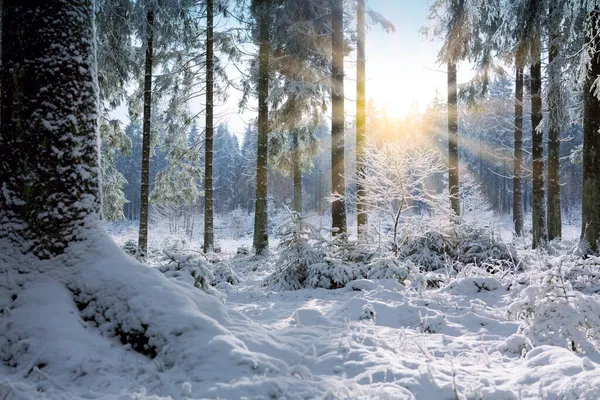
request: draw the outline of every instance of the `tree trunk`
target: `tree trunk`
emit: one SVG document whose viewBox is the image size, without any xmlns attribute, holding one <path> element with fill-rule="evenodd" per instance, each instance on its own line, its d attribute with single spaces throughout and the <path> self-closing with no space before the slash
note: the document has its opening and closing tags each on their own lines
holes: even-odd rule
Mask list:
<svg viewBox="0 0 600 400">
<path fill-rule="evenodd" d="M 460 215 L 459 180 L 459 165 L 458 142 L 458 112 L 457 89 L 457 68 L 455 63 L 449 61 L 448 66 L 447 86 L 448 84 L 448 146 L 449 190 L 451 207 L 456 215 Z"/>
<path fill-rule="evenodd" d="M 2 59 L 1 80 L 2 84 L 0 146 L 2 150 L 0 167 L 0 241 L 7 241 L 16 254 L 31 253 L 42 259 L 51 258 L 65 252 L 71 242 L 87 240 L 90 231 L 97 228 L 101 219 L 101 198 L 98 141 L 98 94 L 95 50 L 93 0 L 71 0 L 42 2 L 30 0 L 4 0 L 2 4 Z M 0 254 L 1 258 L 12 254 Z"/>
<path fill-rule="evenodd" d="M 520 237 L 523 232 L 523 190 L 522 173 L 523 153 L 522 149 L 523 145 L 523 89 L 524 83 L 523 68 L 517 64 L 516 72 L 515 93 L 514 141 L 513 192 L 513 218 L 515 234 Z"/>
<path fill-rule="evenodd" d="M 597 27 L 600 18 L 598 11 L 592 11 L 589 16 L 586 28 L 586 42 L 590 43 L 592 49 L 591 54 L 591 64 L 589 68 L 584 91 L 584 129 L 582 207 L 582 239 L 587 241 L 593 251 L 599 251 L 598 242 L 600 238 L 600 119 L 600 101 L 593 91 L 594 83 L 600 74 L 600 40 Z"/>
<path fill-rule="evenodd" d="M 270 19 L 270 0 L 264 0 L 260 9 L 260 27 L 259 38 L 260 42 L 259 53 L 258 111 L 257 167 L 256 172 L 256 192 L 255 213 L 254 236 L 253 246 L 257 255 L 264 254 L 268 251 L 268 198 L 267 186 L 268 174 L 267 164 L 268 150 L 268 106 L 267 99 L 268 95 L 269 67 L 269 41 Z"/>
<path fill-rule="evenodd" d="M 531 67 L 531 102 L 532 112 L 531 116 L 532 122 L 532 181 L 533 185 L 532 192 L 532 205 L 533 249 L 537 248 L 547 241 L 547 234 L 545 204 L 543 137 L 543 132 L 541 124 L 542 118 L 541 66 L 541 58 L 540 49 L 534 54 L 532 54 L 533 60 Z"/>
<path fill-rule="evenodd" d="M 366 138 L 366 99 L 365 95 L 366 77 L 365 26 L 365 0 L 358 0 L 357 17 L 357 32 L 358 36 L 357 43 L 357 87 L 356 132 L 356 173 L 358 178 L 365 175 L 364 155 Z M 360 233 L 363 228 L 367 226 L 368 220 L 367 211 L 364 202 L 365 188 L 363 188 L 362 183 L 357 183 L 357 232 Z"/>
<path fill-rule="evenodd" d="M 300 165 L 300 160 L 298 130 L 294 129 L 292 132 L 292 142 L 293 172 L 294 194 L 294 211 L 301 215 L 303 211 L 303 205 L 302 182 L 302 177 Z"/>
<path fill-rule="evenodd" d="M 151 112 L 152 90 L 153 41 L 154 11 L 148 11 L 147 16 L 147 42 L 145 66 L 143 112 L 142 151 L 141 183 L 140 198 L 140 213 L 139 234 L 137 254 L 138 259 L 145 259 L 147 253 L 148 231 L 148 219 L 149 181 L 150 148 L 151 136 Z"/>
<path fill-rule="evenodd" d="M 332 221 L 332 228 L 336 230 L 334 234 L 344 234 L 347 230 L 345 198 L 345 168 L 344 153 L 345 149 L 344 138 L 344 51 L 343 24 L 343 0 L 333 0 L 332 19 L 332 133 L 331 131 L 332 138 L 332 193 L 342 196 L 331 203 Z"/>
<path fill-rule="evenodd" d="M 214 219 L 213 212 L 213 71 L 213 8 L 214 4 L 213 0 L 207 0 L 207 26 L 206 49 L 206 107 L 205 130 L 205 173 L 204 190 L 205 194 L 204 215 L 204 236 L 203 251 L 206 253 L 213 251 L 214 247 L 214 228 L 213 223 Z"/>
<path fill-rule="evenodd" d="M 560 86 L 561 72 L 557 60 L 559 50 L 557 41 L 559 36 L 557 22 L 553 15 L 555 8 L 549 1 L 549 23 L 550 27 L 549 42 L 549 60 L 548 73 L 549 77 L 548 94 L 549 123 L 548 142 L 548 192 L 547 207 L 548 239 L 552 240 L 556 238 L 560 238 L 562 234 L 562 225 L 560 189 L 560 139 L 562 120 L 562 108 L 560 100 L 561 92 Z"/>
</svg>

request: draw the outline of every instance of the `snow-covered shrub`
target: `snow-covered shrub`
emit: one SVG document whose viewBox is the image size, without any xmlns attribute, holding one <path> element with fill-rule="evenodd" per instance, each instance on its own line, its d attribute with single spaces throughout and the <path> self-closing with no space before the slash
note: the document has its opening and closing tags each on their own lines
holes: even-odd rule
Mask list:
<svg viewBox="0 0 600 400">
<path fill-rule="evenodd" d="M 412 262 L 427 271 L 431 271 L 443 268 L 449 264 L 454 244 L 449 235 L 440 232 L 430 231 L 418 236 L 405 238 L 403 244 L 400 249 L 400 254 L 403 260 Z"/>
<path fill-rule="evenodd" d="M 277 232 L 281 239 L 279 246 L 279 255 L 276 265 L 276 270 L 265 279 L 265 285 L 271 287 L 276 290 L 298 290 L 304 287 L 305 282 L 309 275 L 309 266 L 323 261 L 322 245 L 324 239 L 316 228 L 305 220 L 302 216 L 295 212 L 290 212 L 289 217 L 279 228 Z"/>
<path fill-rule="evenodd" d="M 375 280 L 394 279 L 402 283 L 409 277 L 410 269 L 409 265 L 401 264 L 396 256 L 391 255 L 376 259 L 367 266 L 368 270 L 367 277 L 369 279 Z"/>
<path fill-rule="evenodd" d="M 364 252 L 357 250 L 356 242 L 348 240 L 347 235 L 336 235 L 324 250 L 324 255 L 321 262 L 316 263 L 309 266 L 306 286 L 313 287 L 318 287 L 328 289 L 335 289 L 344 287 L 351 281 L 367 277 L 367 263 L 362 261 L 370 258 L 368 252 Z"/>
<path fill-rule="evenodd" d="M 344 287 L 350 282 L 354 280 L 367 277 L 367 266 L 361 263 L 345 262 L 338 259 L 325 258 L 325 262 L 313 264 L 308 267 L 308 276 L 307 280 L 308 286 L 329 289 L 335 289 Z"/>
<path fill-rule="evenodd" d="M 230 264 L 222 262 L 215 266 L 213 273 L 214 277 L 211 282 L 211 285 L 215 286 L 222 282 L 226 282 L 232 285 L 239 284 L 240 280 L 239 276 L 233 271 Z"/>
<path fill-rule="evenodd" d="M 444 268 L 451 265 L 459 270 L 463 265 L 472 264 L 485 268 L 488 272 L 492 273 L 512 267 L 516 264 L 516 251 L 501 241 L 500 236 L 495 234 L 492 229 L 477 228 L 463 223 L 449 226 L 439 231 L 430 231 L 414 237 L 405 237 L 401 250 L 401 256 L 403 260 L 410 261 L 419 266 L 426 271 L 432 271 Z"/>
<path fill-rule="evenodd" d="M 362 308 L 361 313 L 359 317 L 359 320 L 364 321 L 373 321 L 374 324 L 376 320 L 376 313 L 374 308 L 372 304 L 370 303 L 366 303 Z"/>
<path fill-rule="evenodd" d="M 392 236 L 391 240 L 393 249 L 397 254 L 398 240 L 400 236 L 401 223 L 405 214 L 409 211 L 420 210 L 428 210 L 434 208 L 434 202 L 438 201 L 438 196 L 431 184 L 432 178 L 446 170 L 440 152 L 429 144 L 423 136 L 416 135 L 412 132 L 382 146 L 378 146 L 375 142 L 369 142 L 366 147 L 362 167 L 365 173 L 355 176 L 355 183 L 362 185 L 364 189 L 362 196 L 349 199 L 362 203 L 369 211 L 377 213 L 392 225 Z"/>
<path fill-rule="evenodd" d="M 199 289 L 224 301 L 224 295 L 210 285 L 215 281 L 215 276 L 209 267 L 209 264 L 203 259 L 196 255 L 184 254 L 180 254 L 164 250 L 165 256 L 163 260 L 169 262 L 157 268 L 168 277 L 191 284 Z"/>
<path fill-rule="evenodd" d="M 600 355 L 597 349 L 600 344 L 600 303 L 597 296 L 583 294 L 573 289 L 570 281 L 566 279 L 564 271 L 563 258 L 559 257 L 549 263 L 549 267 L 532 275 L 530 284 L 521 291 L 518 298 L 507 309 L 509 317 L 523 320 L 520 330 L 534 346 L 543 345 L 551 345 L 565 347 L 575 351 L 583 352 L 590 357 L 600 361 Z"/>
<path fill-rule="evenodd" d="M 125 253 L 132 257 L 135 257 L 137 250 L 137 243 L 132 239 L 130 239 L 125 242 L 121 248 L 122 248 Z"/>
</svg>

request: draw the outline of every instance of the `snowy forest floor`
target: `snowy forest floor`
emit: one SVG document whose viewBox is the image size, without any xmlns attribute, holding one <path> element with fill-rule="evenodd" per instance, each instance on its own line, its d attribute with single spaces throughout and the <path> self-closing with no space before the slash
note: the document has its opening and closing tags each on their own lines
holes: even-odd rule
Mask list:
<svg viewBox="0 0 600 400">
<path fill-rule="evenodd" d="M 10 368 L 0 363 L 0 400 L 37 398 L 144 399 L 248 398 L 301 399 L 600 399 L 600 360 L 593 351 L 586 355 L 570 351 L 566 346 L 532 345 L 520 329 L 522 321 L 509 317 L 516 301 L 529 289 L 531 271 L 506 277 L 460 275 L 441 288 L 424 290 L 392 280 L 377 281 L 359 280 L 337 290 L 311 289 L 275 293 L 262 285 L 264 279 L 273 269 L 274 258 L 235 257 L 237 246 L 248 245 L 250 238 L 242 233 L 236 240 L 219 240 L 222 260 L 227 260 L 240 278 L 238 285 L 220 284 L 217 288 L 228 296 L 223 308 L 217 300 L 190 285 L 163 279 L 162 274 L 148 273 L 148 277 L 142 277 L 145 268 L 132 260 L 115 266 L 121 255 L 101 262 L 95 261 L 87 275 L 90 293 L 106 290 L 107 285 L 124 279 L 138 280 L 135 288 L 144 294 L 128 302 L 127 314 L 133 313 L 142 321 L 153 316 L 166 343 L 157 345 L 159 355 L 152 360 L 101 334 L 102 322 L 96 330 L 78 322 L 77 310 L 61 282 L 35 283 L 25 287 L 0 321 L 0 338 L 8 326 L 19 325 L 21 333 L 0 340 L 0 345 L 11 345 L 12 352 L 4 351 L 19 368 Z M 123 245 L 132 235 L 135 227 L 119 223 L 109 228 L 117 243 Z M 29 341 L 24 347 L 39 347 L 14 350 L 21 339 Z M 187 319 L 171 316 L 189 308 Z M 50 315 L 54 323 L 43 322 Z M 167 299 L 177 291 L 182 295 Z M 173 241 L 164 235 L 161 241 Z"/>
</svg>

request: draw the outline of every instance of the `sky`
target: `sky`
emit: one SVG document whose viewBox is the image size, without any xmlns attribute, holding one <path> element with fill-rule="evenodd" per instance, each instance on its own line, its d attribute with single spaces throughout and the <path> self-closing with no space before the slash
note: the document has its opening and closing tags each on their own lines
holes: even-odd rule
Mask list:
<svg viewBox="0 0 600 400">
<path fill-rule="evenodd" d="M 430 103 L 437 93 L 441 96 L 446 97 L 446 66 L 437 64 L 437 55 L 442 43 L 425 38 L 419 30 L 428 23 L 427 18 L 430 1 L 426 0 L 367 0 L 367 6 L 381 14 L 395 25 L 397 31 L 389 34 L 377 26 L 371 27 L 367 32 L 366 52 L 367 58 L 366 72 L 367 76 L 366 89 L 367 99 L 372 99 L 378 109 L 387 108 L 388 114 L 393 117 L 404 117 L 414 103 L 422 110 Z M 234 89 L 230 89 L 228 100 L 215 109 L 215 125 L 222 123 L 227 124 L 230 132 L 241 136 L 244 132 L 246 125 L 256 118 L 255 110 L 240 112 L 237 105 L 242 94 Z M 353 120 L 355 113 L 356 85 L 355 52 L 346 57 L 345 68 L 345 91 L 346 99 L 345 108 L 348 120 Z M 469 78 L 470 72 L 459 66 L 458 81 L 463 82 Z M 234 81 L 239 81 L 239 74 L 234 66 L 229 66 L 230 78 Z M 116 113 L 118 118 L 127 120 L 125 107 L 121 107 Z M 203 105 L 192 105 L 192 109 L 202 109 Z M 221 20 L 215 24 L 223 26 L 228 24 Z M 203 118 L 200 118 L 198 125 L 203 128 Z M 257 99 L 251 99 L 250 104 L 254 106 Z M 247 65 L 240 65 L 240 69 L 245 69 Z"/>
<path fill-rule="evenodd" d="M 378 108 L 386 107 L 390 116 L 403 118 L 414 102 L 422 111 L 435 96 L 437 90 L 440 96 L 446 96 L 446 68 L 437 64 L 437 56 L 441 43 L 432 41 L 424 37 L 420 31 L 427 22 L 429 0 L 369 0 L 367 6 L 381 14 L 395 25 L 397 31 L 389 34 L 379 27 L 371 27 L 367 32 L 366 52 L 367 56 L 366 75 L 367 73 L 366 92 L 367 99 L 372 99 Z M 232 93 L 229 101 L 221 108 L 222 122 L 227 123 L 230 131 L 236 134 L 242 134 L 247 123 L 257 116 L 252 112 L 239 113 L 236 105 L 239 98 L 239 93 Z M 346 97 L 345 110 L 349 119 L 354 118 L 355 113 L 356 85 L 355 52 L 346 57 L 345 70 L 345 93 Z M 464 80 L 469 71 L 459 71 L 459 82 Z"/>
</svg>

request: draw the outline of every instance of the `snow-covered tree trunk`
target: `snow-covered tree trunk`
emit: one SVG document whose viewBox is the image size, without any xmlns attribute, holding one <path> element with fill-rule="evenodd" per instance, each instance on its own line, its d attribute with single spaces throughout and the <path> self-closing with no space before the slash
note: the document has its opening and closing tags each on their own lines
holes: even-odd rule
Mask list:
<svg viewBox="0 0 600 400">
<path fill-rule="evenodd" d="M 553 6 L 553 2 L 549 1 L 549 52 L 548 79 L 549 81 L 547 93 L 549 115 L 548 148 L 548 163 L 547 167 L 548 175 L 548 188 L 547 209 L 548 239 L 551 240 L 562 237 L 561 195 L 560 178 L 560 142 L 562 119 L 561 89 L 560 85 L 561 73 L 558 42 L 559 36 L 559 18 L 555 15 L 558 10 Z"/>
<path fill-rule="evenodd" d="M 541 125 L 542 119 L 542 92 L 541 69 L 541 45 L 538 45 L 532 52 L 531 77 L 531 109 L 532 131 L 532 182 L 533 186 L 532 191 L 532 210 L 533 248 L 537 248 L 547 241 L 547 234 L 545 204 L 543 137 L 543 130 Z"/>
<path fill-rule="evenodd" d="M 299 134 L 298 130 L 294 129 L 292 132 L 292 151 L 293 173 L 294 201 L 294 211 L 299 214 L 302 214 L 303 210 L 303 200 L 302 175 L 300 161 Z"/>
<path fill-rule="evenodd" d="M 101 217 L 101 198 L 98 144 L 98 97 L 93 4 L 93 0 L 70 0 L 41 2 L 33 0 L 3 0 L 2 5 L 2 83 L 0 148 L 2 152 L 0 163 L 0 239 L 9 241 L 17 251 L 33 253 L 40 258 L 51 258 L 64 252 L 70 243 L 85 240 L 89 230 L 96 228 Z"/>
<path fill-rule="evenodd" d="M 522 179 L 523 147 L 523 101 L 524 79 L 523 67 L 520 65 L 517 59 L 515 90 L 514 145 L 513 174 L 513 218 L 515 234 L 521 237 L 523 229 L 523 215 L 522 192 L 523 184 Z"/>
<path fill-rule="evenodd" d="M 213 73 L 213 26 L 214 0 L 207 0 L 206 57 L 206 107 L 205 130 L 205 168 L 204 191 L 205 196 L 204 213 L 204 238 L 203 249 L 205 253 L 212 251 L 214 247 L 213 186 L 213 86 L 214 82 Z"/>
<path fill-rule="evenodd" d="M 360 176 L 365 174 L 364 156 L 366 137 L 366 98 L 365 94 L 366 78 L 365 29 L 365 0 L 358 0 L 357 9 L 357 93 L 356 116 L 356 175 Z M 367 211 L 362 200 L 364 196 L 364 189 L 359 179 L 356 186 L 357 194 L 357 232 L 367 225 L 368 221 Z"/>
<path fill-rule="evenodd" d="M 347 228 L 345 198 L 345 168 L 344 153 L 345 149 L 344 140 L 344 45 L 343 18 L 343 0 L 333 0 L 332 17 L 332 133 L 331 131 L 332 139 L 331 147 L 332 157 L 332 193 L 336 194 L 340 197 L 331 203 L 332 223 L 332 228 L 337 229 L 336 234 L 342 234 L 346 232 Z"/>
<path fill-rule="evenodd" d="M 459 168 L 458 139 L 458 110 L 457 87 L 457 65 L 453 62 L 448 62 L 448 74 L 447 78 L 448 92 L 448 165 L 449 177 L 448 181 L 451 207 L 456 215 L 460 215 L 459 179 Z"/>
<path fill-rule="evenodd" d="M 600 238 L 600 109 L 600 101 L 598 97 L 597 80 L 600 75 L 600 41 L 598 25 L 600 21 L 600 15 L 598 11 L 592 11 L 589 15 L 586 30 L 586 41 L 590 47 L 590 64 L 584 90 L 584 121 L 583 168 L 582 218 L 582 238 L 589 243 L 593 251 L 597 251 Z"/>
<path fill-rule="evenodd" d="M 152 81 L 153 55 L 153 35 L 154 13 L 151 9 L 147 14 L 147 37 L 145 67 L 144 89 L 143 110 L 143 120 L 142 159 L 141 176 L 139 233 L 137 255 L 138 258 L 142 259 L 146 258 L 148 237 L 148 218 L 149 208 L 148 203 L 149 197 L 150 153 L 151 131 Z"/>
<path fill-rule="evenodd" d="M 265 0 L 261 2 L 259 13 L 260 24 L 259 31 L 259 66 L 258 89 L 258 129 L 257 152 L 256 179 L 256 195 L 255 212 L 254 235 L 253 245 L 256 255 L 263 254 L 268 250 L 268 195 L 267 189 L 268 187 L 268 171 L 267 167 L 268 155 L 268 106 L 269 60 L 270 0 Z"/>
</svg>

